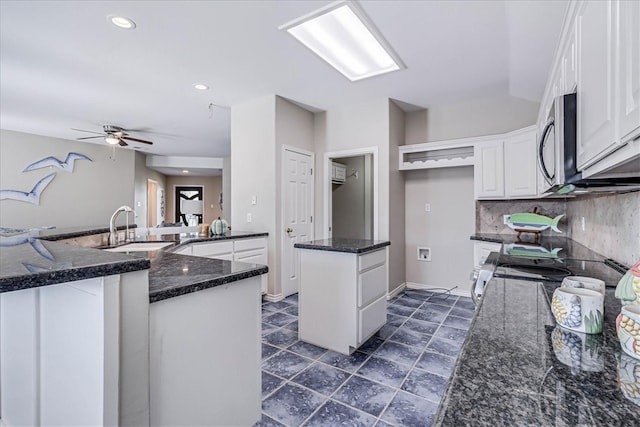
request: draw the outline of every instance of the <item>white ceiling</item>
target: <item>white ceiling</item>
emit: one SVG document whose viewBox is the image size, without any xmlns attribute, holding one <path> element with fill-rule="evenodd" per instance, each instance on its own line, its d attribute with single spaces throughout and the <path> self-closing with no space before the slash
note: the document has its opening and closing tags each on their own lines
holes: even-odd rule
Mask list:
<svg viewBox="0 0 640 427">
<path fill-rule="evenodd" d="M 131 132 L 132 136 L 155 141 L 153 146 L 143 151 L 161 155 L 222 157 L 230 155 L 230 106 L 273 93 L 321 111 L 339 105 L 387 97 L 425 108 L 484 97 L 507 95 L 540 101 L 566 7 L 567 1 L 361 1 L 361 6 L 407 66 L 406 70 L 352 83 L 277 27 L 291 20 L 326 5 L 325 1 L 0 1 L 0 128 L 68 139 L 88 136 L 70 128 L 99 131 L 104 123 L 145 132 Z M 127 16 L 138 24 L 135 30 L 120 30 L 106 20 L 112 14 Z M 203 92 L 192 89 L 195 82 L 207 83 L 212 89 Z M 224 106 L 209 111 L 209 103 Z"/>
</svg>

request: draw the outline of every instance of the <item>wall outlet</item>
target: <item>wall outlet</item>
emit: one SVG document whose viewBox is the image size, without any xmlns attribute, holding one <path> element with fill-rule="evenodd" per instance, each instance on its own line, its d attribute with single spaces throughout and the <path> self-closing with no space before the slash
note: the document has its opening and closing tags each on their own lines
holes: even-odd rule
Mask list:
<svg viewBox="0 0 640 427">
<path fill-rule="evenodd" d="M 256 205 L 257 203 L 257 196 L 255 195 L 253 195 L 251 199 L 251 203 L 252 205 Z"/>
<path fill-rule="evenodd" d="M 511 215 L 503 215 L 503 224 L 507 224 L 508 220 L 510 216 Z"/>
<path fill-rule="evenodd" d="M 431 207 L 430 203 L 426 203 L 425 206 L 425 212 L 429 212 L 431 211 Z"/>
<path fill-rule="evenodd" d="M 581 217 L 581 229 L 582 231 L 586 231 L 586 228 L 585 217 Z"/>
<path fill-rule="evenodd" d="M 252 221 L 252 215 L 251 213 L 247 213 L 246 217 L 246 221 L 249 223 L 253 222 Z"/>
<path fill-rule="evenodd" d="M 418 247 L 417 250 L 417 259 L 420 261 L 431 261 L 431 249 L 427 247 Z"/>
</svg>

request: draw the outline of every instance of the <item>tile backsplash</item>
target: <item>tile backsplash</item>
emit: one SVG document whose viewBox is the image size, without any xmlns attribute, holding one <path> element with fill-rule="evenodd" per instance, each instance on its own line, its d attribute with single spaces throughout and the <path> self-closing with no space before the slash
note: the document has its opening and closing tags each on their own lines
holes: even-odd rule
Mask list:
<svg viewBox="0 0 640 427">
<path fill-rule="evenodd" d="M 538 199 L 536 200 L 516 200 L 494 201 L 476 201 L 476 232 L 481 233 L 516 234 L 516 232 L 503 223 L 503 215 L 517 213 L 533 212 L 536 207 L 539 214 L 553 218 L 562 214 L 566 214 L 566 205 L 564 199 Z M 566 235 L 567 232 L 566 217 L 560 220 L 558 228 Z M 552 235 L 557 233 L 548 228 L 541 235 Z"/>
<path fill-rule="evenodd" d="M 630 266 L 640 260 L 640 192 L 634 192 L 625 194 L 590 196 L 567 200 L 567 215 L 570 219 L 569 224 L 569 232 L 572 239 L 603 255 L 611 258 Z M 585 231 L 581 231 L 581 217 L 585 217 Z"/>
<path fill-rule="evenodd" d="M 487 233 L 514 234 L 516 233 L 503 223 L 503 215 L 522 212 L 532 212 L 536 206 L 540 214 L 551 217 L 563 214 L 567 215 L 560 222 L 559 226 L 563 236 L 571 238 L 603 256 L 611 258 L 630 266 L 640 260 L 640 192 L 603 195 L 588 195 L 577 198 L 497 201 L 476 201 L 476 233 Z M 548 228 L 542 235 L 559 235 Z M 581 217 L 585 217 L 585 231 L 582 230 Z"/>
</svg>

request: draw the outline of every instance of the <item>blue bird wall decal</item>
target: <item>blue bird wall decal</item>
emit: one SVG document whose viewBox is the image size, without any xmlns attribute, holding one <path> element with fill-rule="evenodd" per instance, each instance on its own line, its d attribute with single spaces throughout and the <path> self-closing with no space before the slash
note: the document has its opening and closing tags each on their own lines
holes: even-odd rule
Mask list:
<svg viewBox="0 0 640 427">
<path fill-rule="evenodd" d="M 88 156 L 78 153 L 73 152 L 69 152 L 64 162 L 55 157 L 49 156 L 33 163 L 27 166 L 23 171 L 24 172 L 49 167 L 56 167 L 68 172 L 73 172 L 75 160 L 85 160 L 92 161 Z"/>
<path fill-rule="evenodd" d="M 17 190 L 0 190 L 0 200 L 8 199 L 22 201 L 37 205 L 39 205 L 39 201 L 41 194 L 47 186 L 55 177 L 56 173 L 54 172 L 44 177 L 38 181 L 30 192 L 26 192 Z"/>
</svg>

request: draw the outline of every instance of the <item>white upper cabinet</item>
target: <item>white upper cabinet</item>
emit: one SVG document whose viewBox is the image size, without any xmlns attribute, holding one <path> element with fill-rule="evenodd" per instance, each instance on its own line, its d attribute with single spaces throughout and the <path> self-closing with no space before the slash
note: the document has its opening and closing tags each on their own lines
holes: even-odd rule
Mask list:
<svg viewBox="0 0 640 427">
<path fill-rule="evenodd" d="M 623 144 L 640 135 L 640 1 L 620 1 L 619 12 L 619 41 L 617 61 L 619 67 L 618 78 L 618 92 L 616 110 L 619 120 L 617 137 Z"/>
<path fill-rule="evenodd" d="M 581 3 L 576 19 L 578 55 L 577 108 L 577 163 L 580 170 L 592 164 L 616 149 L 618 145 L 615 138 L 614 115 L 614 88 L 615 36 L 613 24 L 617 14 L 617 4 L 610 0 L 603 1 L 586 1 Z"/>
<path fill-rule="evenodd" d="M 475 199 L 487 199 L 504 198 L 505 194 L 504 169 L 504 160 L 503 139 L 483 142 L 476 145 L 474 151 L 474 175 Z"/>
<path fill-rule="evenodd" d="M 528 127 L 524 132 L 513 133 L 505 140 L 504 147 L 505 189 L 507 198 L 537 197 L 537 175 L 538 175 L 536 159 L 536 126 Z"/>
<path fill-rule="evenodd" d="M 576 92 L 578 68 L 577 60 L 576 29 L 575 27 L 570 31 L 570 35 L 566 45 L 563 51 L 561 66 L 562 71 L 563 91 L 560 95 Z"/>
</svg>

